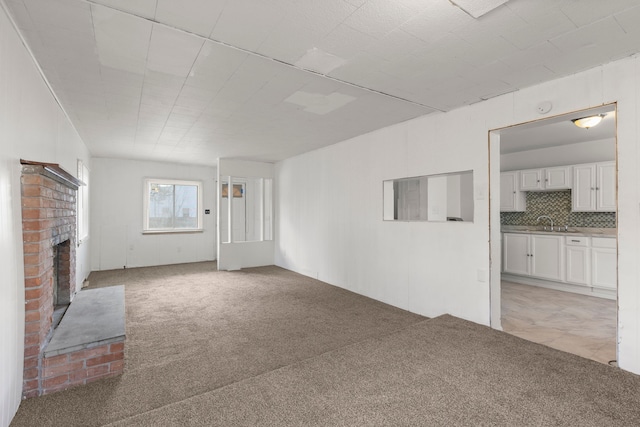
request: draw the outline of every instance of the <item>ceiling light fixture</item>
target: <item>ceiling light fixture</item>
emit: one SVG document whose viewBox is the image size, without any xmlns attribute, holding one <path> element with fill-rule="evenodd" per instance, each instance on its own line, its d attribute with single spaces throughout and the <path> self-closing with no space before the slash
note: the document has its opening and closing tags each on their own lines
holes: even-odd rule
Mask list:
<svg viewBox="0 0 640 427">
<path fill-rule="evenodd" d="M 599 124 L 605 116 L 603 113 L 598 115 L 590 116 L 571 120 L 577 127 L 588 129 Z"/>
</svg>

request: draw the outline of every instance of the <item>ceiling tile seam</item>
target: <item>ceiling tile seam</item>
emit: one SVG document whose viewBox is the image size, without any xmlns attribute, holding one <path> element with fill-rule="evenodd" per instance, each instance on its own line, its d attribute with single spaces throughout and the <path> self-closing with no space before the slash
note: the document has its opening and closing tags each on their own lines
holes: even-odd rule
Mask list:
<svg viewBox="0 0 640 427">
<path fill-rule="evenodd" d="M 93 0 L 81 0 L 79 1 L 103 7 L 147 21 L 166 27 L 166 28 L 174 30 L 226 47 L 257 57 L 267 60 L 279 63 L 286 66 L 306 73 L 310 73 L 323 78 L 375 94 L 390 98 L 435 111 L 445 112 L 445 110 L 401 97 L 354 83 L 343 80 L 313 71 L 298 67 L 291 63 L 274 58 L 218 40 L 208 37 L 203 36 L 199 34 L 152 19 L 133 13 L 111 6 L 101 4 Z"/>
<path fill-rule="evenodd" d="M 110 116 L 110 110 L 107 104 L 106 100 L 106 96 L 102 72 L 103 71 L 102 64 L 100 64 L 99 69 L 99 73 L 101 85 L 100 91 L 102 95 L 102 103 L 104 104 L 106 113 Z M 92 31 L 95 45 L 97 46 L 97 41 L 95 33 L 94 16 L 93 14 L 94 10 L 94 5 L 89 5 L 89 9 L 91 24 Z"/>
<path fill-rule="evenodd" d="M 181 87 L 174 101 L 170 112 L 165 121 L 158 137 L 156 140 L 155 146 L 156 148 L 163 133 L 167 126 L 167 122 L 171 119 L 171 116 L 176 106 L 176 103 L 185 87 L 189 76 L 191 75 L 194 70 L 195 65 L 199 57 L 206 42 L 206 38 L 202 37 L 203 40 L 200 48 L 198 52 L 195 56 L 191 66 L 189 72 L 185 78 Z M 180 138 L 179 144 L 186 135 L 188 131 Z M 189 127 L 189 130 L 194 126 L 195 122 Z M 199 118 L 202 116 L 203 112 L 200 113 Z M 153 26 L 152 31 L 153 33 Z"/>
<path fill-rule="evenodd" d="M 144 93 L 144 89 L 146 80 L 146 72 L 140 89 L 140 93 L 138 107 L 136 122 L 136 130 L 134 136 L 134 145 L 136 145 L 137 140 L 138 136 L 138 132 L 140 119 L 140 113 L 142 106 L 142 101 Z M 148 63 L 149 53 L 151 46 L 151 42 L 154 28 L 152 24 L 149 34 L 146 56 L 145 57 L 145 69 L 147 68 L 146 65 Z M 156 3 L 156 9 L 157 7 L 157 1 Z M 166 120 L 165 123 L 166 125 Z"/>
<path fill-rule="evenodd" d="M 246 56 L 242 62 L 230 76 L 226 79 L 224 84 L 219 87 L 216 93 L 202 110 L 199 115 L 197 119 L 193 121 L 189 128 L 181 138 L 179 143 L 186 137 L 200 119 L 204 116 L 205 112 L 208 108 L 215 100 L 218 95 L 221 91 L 232 78 L 236 75 L 238 71 L 246 61 Z M 203 43 L 194 61 L 190 70 L 189 75 L 190 75 L 200 54 L 206 43 L 207 39 L 205 37 Z M 161 135 L 165 128 L 167 123 L 170 118 L 171 112 L 166 120 L 160 133 Z M 186 85 L 188 78 L 186 78 L 180 91 L 178 97 Z M 174 101 L 171 111 L 173 111 L 176 101 Z M 160 138 L 159 136 L 156 142 L 156 146 Z"/>
<path fill-rule="evenodd" d="M 224 5 L 221 11 L 216 18 L 216 20 L 211 30 L 206 38 L 210 40 L 219 22 L 221 17 L 229 2 L 229 0 L 226 0 Z"/>
<path fill-rule="evenodd" d="M 53 98 L 63 113 L 69 123 L 78 136 L 81 136 L 75 124 L 71 119 L 70 115 L 64 107 L 49 81 L 46 77 L 40 64 L 36 59 L 33 52 L 27 43 L 23 35 L 8 8 L 6 5 L 4 0 L 0 0 L 0 6 L 9 20 L 11 25 L 18 36 L 20 41 L 27 51 L 36 68 L 38 73 L 42 79 Z M 31 16 L 27 8 L 27 12 Z"/>
</svg>

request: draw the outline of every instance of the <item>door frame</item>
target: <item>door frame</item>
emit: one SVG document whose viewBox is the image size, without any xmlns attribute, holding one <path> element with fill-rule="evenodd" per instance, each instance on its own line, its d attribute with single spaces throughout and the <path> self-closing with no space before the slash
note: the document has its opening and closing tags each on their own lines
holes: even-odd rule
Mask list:
<svg viewBox="0 0 640 427">
<path fill-rule="evenodd" d="M 490 327 L 502 331 L 501 316 L 501 281 L 502 259 L 502 239 L 500 219 L 500 149 L 501 145 L 500 134 L 502 130 L 536 122 L 542 122 L 551 119 L 582 111 L 586 111 L 608 105 L 612 105 L 616 111 L 615 140 L 614 144 L 616 190 L 616 213 L 618 208 L 618 190 L 619 186 L 618 165 L 618 149 L 617 102 L 563 113 L 527 122 L 524 122 L 488 130 L 489 186 L 489 247 L 490 269 Z M 617 284 L 616 291 L 616 359 L 619 359 L 619 288 Z M 616 233 L 616 269 L 619 261 L 619 253 L 617 247 L 618 237 Z M 619 227 L 617 215 L 616 216 L 616 228 Z"/>
</svg>

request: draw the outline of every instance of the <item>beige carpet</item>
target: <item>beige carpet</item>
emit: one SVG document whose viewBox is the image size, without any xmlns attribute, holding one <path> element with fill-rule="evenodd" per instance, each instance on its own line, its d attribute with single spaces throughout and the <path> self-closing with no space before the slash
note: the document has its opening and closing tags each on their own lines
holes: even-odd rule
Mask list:
<svg viewBox="0 0 640 427">
<path fill-rule="evenodd" d="M 449 316 L 429 320 L 275 267 L 252 269 L 241 272 L 215 272 L 213 263 L 196 264 L 103 273 L 91 277 L 92 287 L 124 283 L 127 287 L 127 366 L 123 376 L 22 403 L 14 425 L 116 425 L 128 426 L 225 425 L 536 425 L 603 426 L 640 424 L 640 377 Z"/>
</svg>

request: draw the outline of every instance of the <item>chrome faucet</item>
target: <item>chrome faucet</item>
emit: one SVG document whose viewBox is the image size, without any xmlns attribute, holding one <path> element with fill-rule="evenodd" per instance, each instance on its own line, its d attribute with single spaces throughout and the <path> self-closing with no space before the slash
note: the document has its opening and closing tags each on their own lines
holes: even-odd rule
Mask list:
<svg viewBox="0 0 640 427">
<path fill-rule="evenodd" d="M 548 219 L 550 223 L 550 231 L 554 231 L 553 221 L 550 217 L 546 215 L 542 215 L 537 218 L 537 222 L 540 222 L 541 219 Z M 546 226 L 544 229 L 546 230 Z"/>
</svg>

